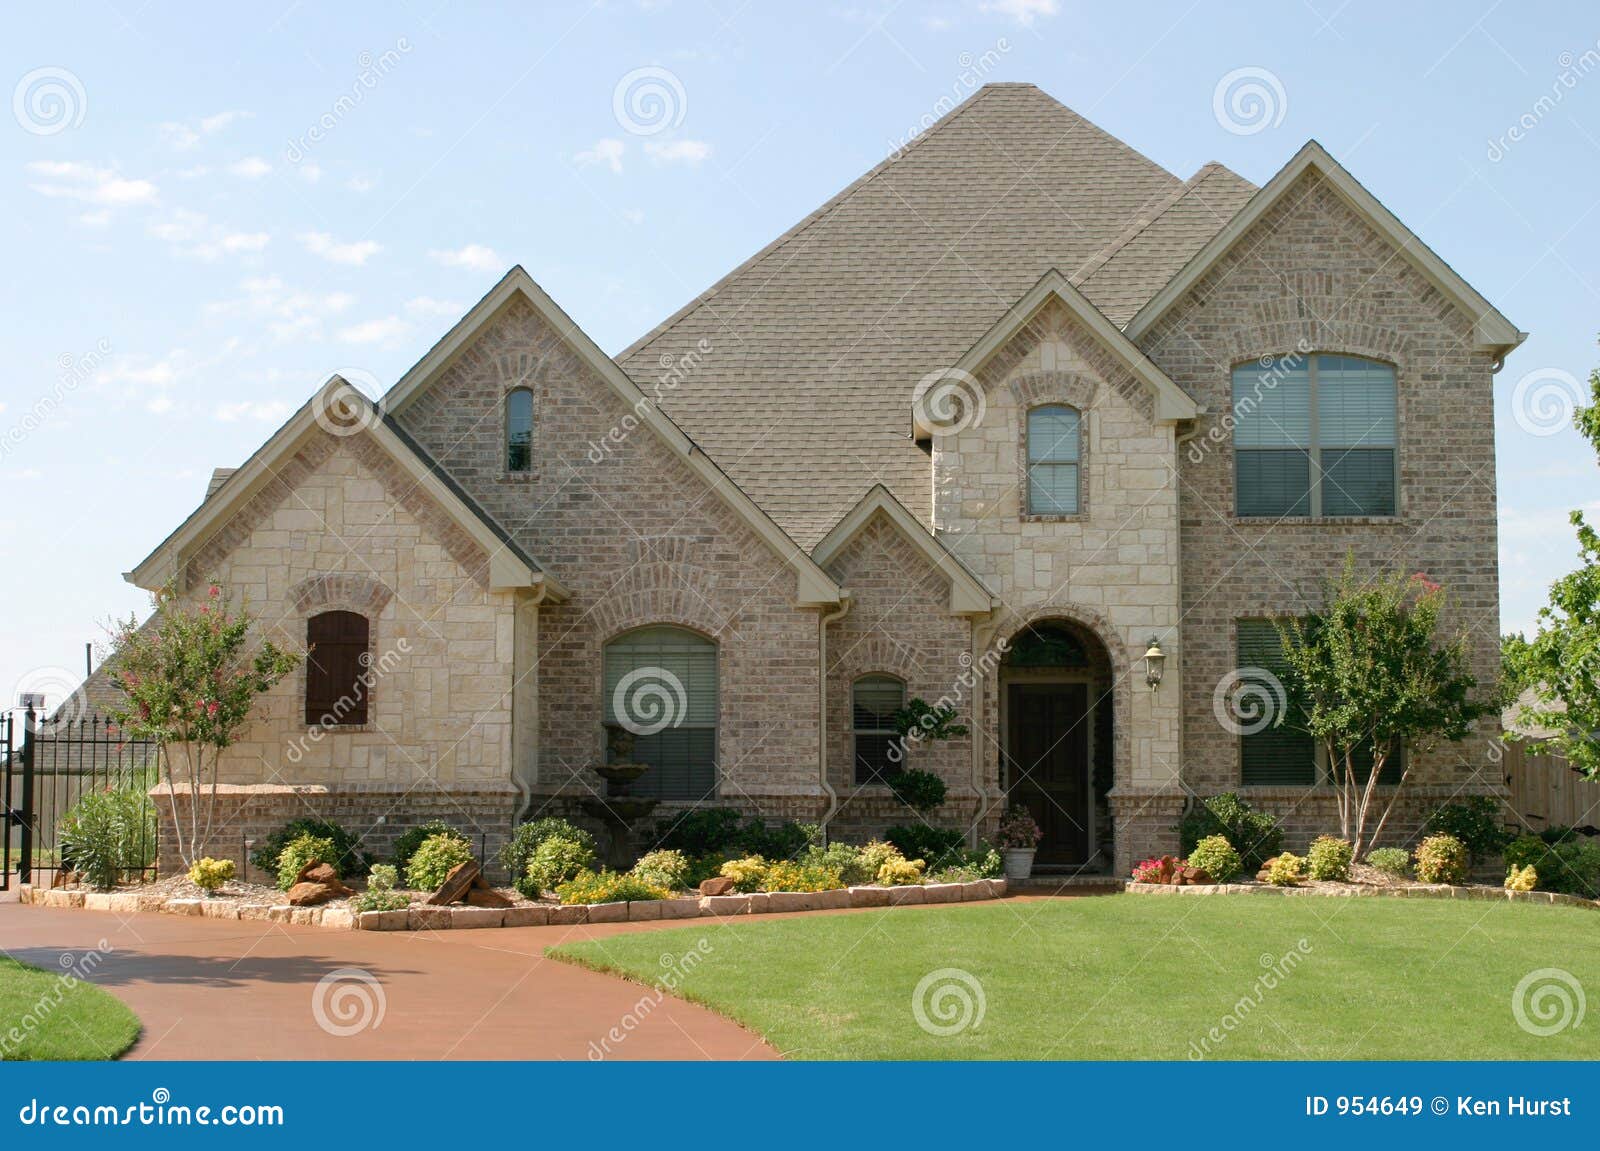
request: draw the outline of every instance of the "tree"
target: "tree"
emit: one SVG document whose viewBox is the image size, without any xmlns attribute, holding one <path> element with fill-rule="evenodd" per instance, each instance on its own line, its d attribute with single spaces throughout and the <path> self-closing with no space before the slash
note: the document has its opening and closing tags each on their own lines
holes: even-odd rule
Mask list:
<svg viewBox="0 0 1600 1151">
<path fill-rule="evenodd" d="M 111 709 L 111 719 L 131 738 L 154 741 L 160 749 L 163 777 L 171 804 L 175 844 L 186 868 L 206 855 L 215 822 L 219 757 L 248 724 L 257 699 L 298 666 L 302 657 L 263 638 L 251 644 L 254 617 L 243 607 L 235 611 L 219 586 L 212 584 L 199 604 L 180 599 L 170 586 L 154 596 L 155 618 L 142 629 L 133 617 L 113 628 L 110 678 L 125 696 L 123 706 Z M 182 805 L 175 784 L 181 770 L 187 790 Z"/>
<path fill-rule="evenodd" d="M 1381 773 L 1402 743 L 1412 753 L 1425 752 L 1441 740 L 1456 741 L 1466 737 L 1476 719 L 1495 710 L 1490 703 L 1473 699 L 1477 681 L 1468 671 L 1467 641 L 1464 632 L 1442 643 L 1435 640 L 1446 599 L 1444 589 L 1422 573 L 1393 575 L 1363 582 L 1357 575 L 1353 555 L 1348 555 L 1340 575 L 1326 586 L 1323 611 L 1276 620 L 1288 665 L 1286 687 L 1308 732 L 1325 748 L 1337 791 L 1341 836 L 1351 842 L 1358 858 L 1379 836 L 1410 771 L 1411 754 L 1402 758 L 1400 778 L 1367 835 Z"/>
</svg>

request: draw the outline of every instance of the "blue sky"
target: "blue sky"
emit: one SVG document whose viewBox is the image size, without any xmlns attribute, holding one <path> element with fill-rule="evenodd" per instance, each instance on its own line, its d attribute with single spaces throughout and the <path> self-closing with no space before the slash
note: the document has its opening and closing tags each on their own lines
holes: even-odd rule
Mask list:
<svg viewBox="0 0 1600 1151">
<path fill-rule="evenodd" d="M 1591 4 L 1236 3 L 1225 20 L 1200 3 L 1121 5 L 1022 0 L 865 4 L 717 3 L 269 5 L 254 9 L 128 1 L 120 5 L 32 6 L 8 12 L 0 74 L 13 106 L 0 120 L 0 310 L 0 533 L 0 691 L 46 687 L 82 670 L 84 641 L 103 639 L 101 620 L 144 608 L 144 595 L 119 577 L 197 504 L 212 466 L 237 464 L 333 370 L 387 387 L 512 263 L 521 263 L 607 351 L 617 351 L 878 161 L 941 103 L 970 95 L 972 79 L 1031 81 L 1183 178 L 1214 159 L 1261 184 L 1313 136 L 1530 336 L 1496 381 L 1504 627 L 1529 628 L 1548 582 L 1573 564 L 1569 508 L 1600 508 L 1600 468 L 1563 414 L 1600 354 L 1600 23 Z M 667 101 L 664 123 L 622 99 L 654 87 Z M 1255 84 L 1266 114 L 1230 109 L 1228 94 Z"/>
</svg>

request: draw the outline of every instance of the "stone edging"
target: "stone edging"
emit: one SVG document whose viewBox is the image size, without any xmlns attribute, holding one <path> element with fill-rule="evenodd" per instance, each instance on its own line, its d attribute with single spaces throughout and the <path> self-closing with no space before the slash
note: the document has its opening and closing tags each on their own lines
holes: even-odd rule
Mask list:
<svg viewBox="0 0 1600 1151">
<path fill-rule="evenodd" d="M 241 905 L 224 900 L 180 899 L 134 892 L 91 892 L 21 888 L 19 902 L 39 906 L 123 913 L 152 912 L 222 919 L 280 922 L 339 930 L 430 930 L 535 926 L 689 919 L 704 916 L 717 918 L 759 914 L 988 901 L 1005 897 L 1006 880 L 995 879 L 958 883 L 911 885 L 896 887 L 859 886 L 812 893 L 783 892 L 728 895 L 582 905 L 534 905 L 500 909 L 459 906 L 414 905 L 404 910 L 355 913 L 344 907 L 297 907 L 289 905 Z"/>
<path fill-rule="evenodd" d="M 1579 907 L 1600 911 L 1600 902 L 1565 894 L 1538 891 L 1526 892 L 1480 885 L 1464 886 L 1415 884 L 1392 888 L 1349 885 L 1336 887 L 1276 886 L 1264 884 L 1191 885 L 1187 886 L 1140 883 L 1129 881 L 1123 891 L 1132 894 L 1148 894 L 1319 896 L 1339 898 L 1362 897 L 1419 898 L 1514 902 Z"/>
</svg>

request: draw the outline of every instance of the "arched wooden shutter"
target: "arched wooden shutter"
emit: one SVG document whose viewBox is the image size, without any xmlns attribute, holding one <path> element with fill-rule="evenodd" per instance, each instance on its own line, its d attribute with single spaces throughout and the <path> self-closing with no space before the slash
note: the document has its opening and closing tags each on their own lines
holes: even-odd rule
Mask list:
<svg viewBox="0 0 1600 1151">
<path fill-rule="evenodd" d="M 368 721 L 367 687 L 362 681 L 369 641 L 369 623 L 366 617 L 354 612 L 334 610 L 317 614 L 307 619 L 307 642 L 305 716 L 308 725 L 362 725 Z"/>
</svg>

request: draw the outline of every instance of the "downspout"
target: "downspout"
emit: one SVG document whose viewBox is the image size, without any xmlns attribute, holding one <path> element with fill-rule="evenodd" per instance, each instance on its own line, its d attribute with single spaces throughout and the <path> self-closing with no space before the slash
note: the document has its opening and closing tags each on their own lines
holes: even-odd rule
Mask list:
<svg viewBox="0 0 1600 1151">
<path fill-rule="evenodd" d="M 1182 747 L 1183 739 L 1183 723 L 1181 697 L 1176 728 L 1179 742 L 1178 757 L 1180 775 L 1179 784 L 1184 792 L 1184 815 L 1192 811 L 1197 802 L 1195 795 L 1186 788 L 1181 775 L 1183 759 Z M 1175 436 L 1174 471 L 1182 467 L 1183 457 L 1182 446 L 1200 435 L 1203 429 L 1196 417 L 1187 433 Z M 1181 598 L 1183 582 L 1181 508 L 1177 508 L 1178 525 L 1174 535 L 1174 550 L 1176 569 L 1178 573 L 1180 602 L 1178 606 L 1181 614 L 1182 610 Z M 1207 413 L 1208 409 L 1203 404 L 1197 408 L 1197 417 Z M 1180 661 L 1183 653 L 1183 643 L 1179 636 L 1179 655 Z M 1181 498 L 1181 483 L 1178 490 Z"/>
<path fill-rule="evenodd" d="M 980 829 L 990 807 L 983 776 L 983 742 L 979 735 L 984 704 L 985 683 L 979 669 L 979 617 L 975 615 L 970 618 L 970 626 L 972 661 L 971 668 L 974 678 L 972 701 L 972 722 L 971 727 L 972 749 L 971 779 L 978 798 L 977 810 L 968 836 L 969 846 L 975 850 L 978 846 L 980 838 Z"/>
<path fill-rule="evenodd" d="M 839 607 L 834 611 L 821 613 L 819 621 L 819 707 L 817 728 L 819 740 L 819 783 L 828 800 L 828 806 L 820 822 L 820 832 L 823 844 L 827 846 L 829 824 L 840 806 L 837 792 L 828 779 L 827 710 L 827 690 L 828 670 L 826 650 L 826 630 L 828 625 L 841 619 L 849 612 L 851 605 L 850 593 L 841 589 Z"/>
<path fill-rule="evenodd" d="M 513 760 L 513 781 L 521 795 L 521 801 L 513 819 L 513 829 L 521 824 L 532 803 L 531 787 Z M 549 584 L 541 580 L 534 592 L 526 598 L 521 606 L 536 608 L 546 600 Z M 512 686 L 513 706 L 516 684 L 515 645 L 513 651 L 513 682 Z M 513 626 L 513 635 L 515 640 L 516 621 L 514 615 Z M 512 727 L 514 743 L 515 723 L 514 717 Z M 533 654 L 535 666 L 537 662 L 537 651 Z M 535 730 L 534 741 L 537 745 L 538 734 Z"/>
</svg>

